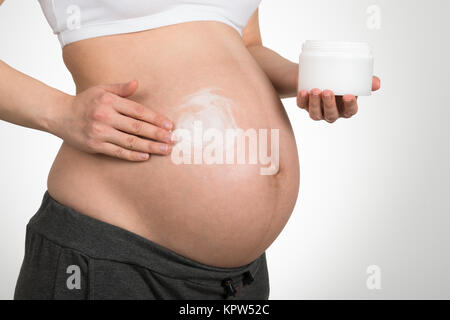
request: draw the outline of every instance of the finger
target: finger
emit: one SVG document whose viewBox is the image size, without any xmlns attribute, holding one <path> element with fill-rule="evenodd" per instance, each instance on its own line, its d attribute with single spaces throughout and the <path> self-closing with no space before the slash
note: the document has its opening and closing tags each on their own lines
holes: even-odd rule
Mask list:
<svg viewBox="0 0 450 320">
<path fill-rule="evenodd" d="M 346 95 L 342 97 L 343 109 L 343 117 L 345 118 L 349 118 L 356 114 L 358 110 L 358 107 L 356 97 L 355 97 L 351 95 Z"/>
<path fill-rule="evenodd" d="M 323 119 L 322 109 L 321 104 L 321 91 L 318 89 L 312 89 L 309 98 L 309 111 L 310 117 L 314 120 L 318 121 Z"/>
<path fill-rule="evenodd" d="M 126 83 L 117 84 L 103 85 L 102 87 L 107 91 L 114 94 L 124 98 L 128 97 L 135 93 L 138 87 L 138 82 L 137 80 L 133 80 Z"/>
<path fill-rule="evenodd" d="M 381 80 L 376 76 L 374 76 L 372 80 L 372 91 L 376 91 L 380 89 L 381 85 Z"/>
<path fill-rule="evenodd" d="M 140 136 L 146 138 L 151 139 L 162 142 L 169 143 L 174 143 L 175 139 L 174 134 L 171 132 L 166 130 L 143 121 L 128 117 L 121 114 L 117 114 L 113 117 L 112 124 L 114 128 L 135 136 Z"/>
<path fill-rule="evenodd" d="M 339 114 L 340 117 L 344 117 L 344 106 L 342 96 L 335 96 L 336 103 Z"/>
<path fill-rule="evenodd" d="M 303 91 L 299 92 L 297 100 L 297 105 L 302 109 L 308 110 L 309 108 L 308 104 L 309 102 L 309 96 L 307 91 L 305 90 L 301 90 Z"/>
<path fill-rule="evenodd" d="M 130 117 L 150 123 L 164 129 L 168 130 L 172 130 L 174 126 L 172 122 L 167 118 L 163 116 L 158 114 L 142 105 L 133 101 L 121 98 L 117 98 L 115 102 L 114 107 L 117 111 L 126 116 Z"/>
<path fill-rule="evenodd" d="M 130 161 L 139 162 L 145 161 L 149 159 L 150 155 L 147 153 L 143 153 L 129 150 L 113 144 L 112 143 L 104 142 L 98 147 L 98 151 L 104 154 L 112 157 Z"/>
<path fill-rule="evenodd" d="M 167 155 L 170 151 L 170 145 L 140 138 L 134 135 L 127 134 L 123 132 L 117 130 L 113 130 L 108 136 L 107 141 L 111 143 L 131 151 L 137 151 L 143 153 L 149 153 L 154 154 Z"/>
<path fill-rule="evenodd" d="M 336 104 L 336 100 L 333 92 L 329 90 L 325 90 L 322 94 L 324 117 L 327 122 L 332 123 L 336 121 L 339 117 L 339 112 Z"/>
</svg>

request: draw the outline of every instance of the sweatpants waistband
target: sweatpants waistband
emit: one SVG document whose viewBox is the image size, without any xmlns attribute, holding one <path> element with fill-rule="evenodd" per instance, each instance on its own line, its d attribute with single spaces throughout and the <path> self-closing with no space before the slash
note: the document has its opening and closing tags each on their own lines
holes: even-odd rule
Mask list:
<svg viewBox="0 0 450 320">
<path fill-rule="evenodd" d="M 242 278 L 242 274 L 248 271 L 252 274 L 256 273 L 261 264 L 265 264 L 265 253 L 248 265 L 234 268 L 223 268 L 205 265 L 178 254 L 158 244 L 119 227 L 94 219 L 58 202 L 46 191 L 39 209 L 29 222 L 27 228 L 42 235 L 49 240 L 63 247 L 79 251 L 90 258 L 102 259 L 141 266 L 158 273 L 183 280 L 192 280 L 208 285 L 215 285 L 220 278 L 227 278 L 237 281 Z"/>
</svg>

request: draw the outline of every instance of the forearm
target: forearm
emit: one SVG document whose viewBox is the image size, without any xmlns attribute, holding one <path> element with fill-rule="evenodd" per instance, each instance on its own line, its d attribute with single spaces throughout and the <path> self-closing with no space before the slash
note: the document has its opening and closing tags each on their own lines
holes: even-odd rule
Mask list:
<svg viewBox="0 0 450 320">
<path fill-rule="evenodd" d="M 71 96 L 48 86 L 39 81 L 28 76 L 12 68 L 0 60 L 0 119 L 12 123 L 22 126 L 48 132 L 53 134 L 58 135 L 58 115 L 65 110 L 69 103 Z"/>
<path fill-rule="evenodd" d="M 268 77 L 281 98 L 295 97 L 297 94 L 298 70 L 298 64 L 285 59 L 275 52 L 261 45 L 247 46 L 249 51 L 254 58 Z"/>
</svg>

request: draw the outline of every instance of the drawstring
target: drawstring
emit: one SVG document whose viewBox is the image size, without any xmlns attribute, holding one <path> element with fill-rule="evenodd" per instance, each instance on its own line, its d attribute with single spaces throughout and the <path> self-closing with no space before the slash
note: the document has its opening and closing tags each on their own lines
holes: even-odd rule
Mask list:
<svg viewBox="0 0 450 320">
<path fill-rule="evenodd" d="M 250 271 L 246 271 L 243 275 L 244 275 L 243 284 L 246 285 L 250 285 L 254 280 L 254 278 Z"/>
<path fill-rule="evenodd" d="M 232 279 L 228 278 L 222 281 L 222 285 L 224 288 L 226 293 L 225 298 L 227 298 L 231 296 L 236 297 L 237 294 L 238 296 L 238 291 Z M 242 282 L 244 286 L 249 285 L 254 282 L 254 278 L 250 271 L 245 271 L 247 272 L 243 273 L 243 277 Z"/>
<path fill-rule="evenodd" d="M 232 279 L 226 279 L 222 281 L 222 286 L 225 288 L 226 294 L 225 298 L 227 298 L 231 296 L 235 297 L 237 292 L 236 288 L 234 286 Z"/>
</svg>

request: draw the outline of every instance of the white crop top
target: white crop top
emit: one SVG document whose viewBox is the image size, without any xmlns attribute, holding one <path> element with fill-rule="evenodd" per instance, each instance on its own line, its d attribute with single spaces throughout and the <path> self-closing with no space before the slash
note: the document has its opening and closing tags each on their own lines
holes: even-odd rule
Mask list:
<svg viewBox="0 0 450 320">
<path fill-rule="evenodd" d="M 235 28 L 240 34 L 251 16 L 256 10 L 262 0 L 38 0 L 41 6 L 48 22 L 59 39 L 62 47 L 70 43 L 85 39 L 109 35 L 136 32 L 191 21 L 219 21 Z"/>
</svg>

